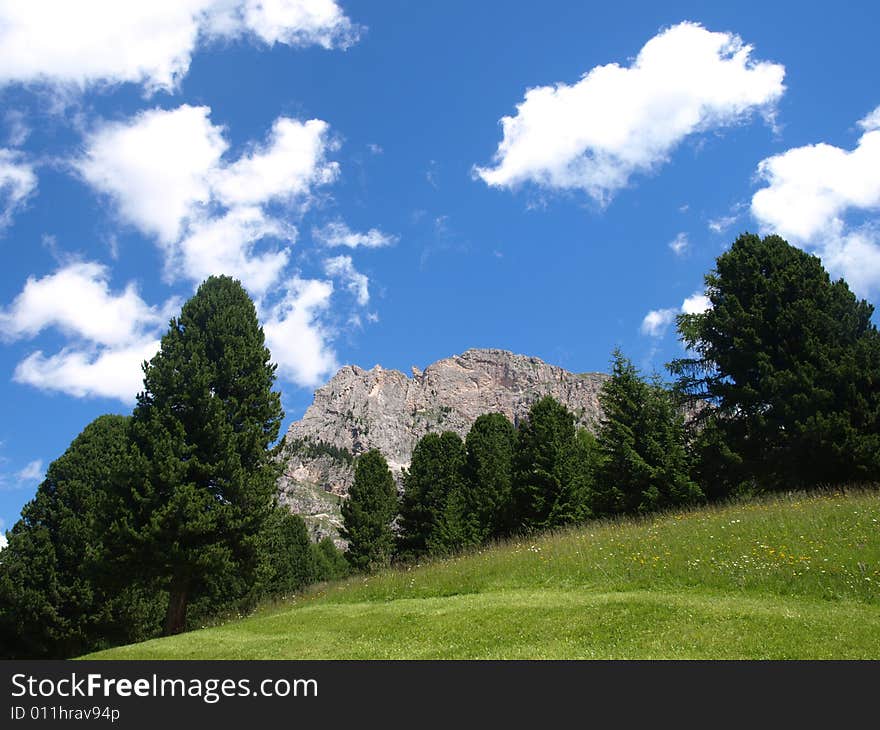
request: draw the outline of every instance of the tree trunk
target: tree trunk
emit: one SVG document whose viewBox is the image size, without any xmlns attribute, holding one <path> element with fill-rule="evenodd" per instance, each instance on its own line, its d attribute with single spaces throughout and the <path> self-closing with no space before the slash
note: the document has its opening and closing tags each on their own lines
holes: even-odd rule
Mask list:
<svg viewBox="0 0 880 730">
<path fill-rule="evenodd" d="M 169 589 L 169 602 L 165 620 L 164 635 L 172 635 L 180 633 L 185 630 L 189 588 L 189 577 L 176 573 Z"/>
</svg>

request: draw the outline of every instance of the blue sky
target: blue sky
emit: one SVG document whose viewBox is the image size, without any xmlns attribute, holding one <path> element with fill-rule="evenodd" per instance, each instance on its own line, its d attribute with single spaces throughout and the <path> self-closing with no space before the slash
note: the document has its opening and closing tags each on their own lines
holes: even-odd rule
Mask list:
<svg viewBox="0 0 880 730">
<path fill-rule="evenodd" d="M 822 257 L 826 266 L 872 302 L 880 289 L 880 112 L 875 36 L 880 12 L 873 4 L 745 3 L 612 3 L 480 1 L 188 0 L 142 3 L 0 0 L 0 399 L 0 529 L 10 528 L 47 468 L 89 421 L 105 412 L 129 413 L 139 384 L 141 360 L 152 355 L 168 320 L 206 275 L 222 272 L 240 277 L 255 299 L 278 367 L 287 423 L 301 415 L 316 389 L 343 363 L 407 369 L 474 347 L 497 347 L 532 355 L 575 371 L 604 370 L 616 344 L 648 371 L 678 355 L 673 317 L 702 307 L 702 276 L 740 231 L 776 232 Z"/>
</svg>

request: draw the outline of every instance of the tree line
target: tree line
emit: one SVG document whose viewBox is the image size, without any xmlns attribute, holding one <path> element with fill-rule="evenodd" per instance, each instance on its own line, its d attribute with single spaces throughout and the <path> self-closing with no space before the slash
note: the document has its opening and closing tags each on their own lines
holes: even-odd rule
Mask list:
<svg viewBox="0 0 880 730">
<path fill-rule="evenodd" d="M 817 259 L 776 236 L 741 235 L 705 278 L 708 308 L 702 313 L 679 315 L 676 325 L 687 354 L 667 366 L 675 381 L 667 385 L 657 375 L 647 380 L 618 349 L 613 353 L 611 376 L 599 394 L 603 414 L 595 435 L 576 426 L 575 416 L 550 396 L 537 400 L 518 429 L 503 414 L 486 414 L 477 419 L 464 441 L 455 433 L 427 434 L 416 445 L 399 500 L 383 456 L 375 450 L 360 457 L 350 498 L 343 510 L 349 561 L 356 570 L 371 570 L 393 562 L 452 552 L 507 536 L 621 514 L 640 514 L 678 506 L 767 492 L 880 481 L 880 334 L 872 322 L 873 306 L 852 294 L 844 280 L 833 281 Z"/>
</svg>

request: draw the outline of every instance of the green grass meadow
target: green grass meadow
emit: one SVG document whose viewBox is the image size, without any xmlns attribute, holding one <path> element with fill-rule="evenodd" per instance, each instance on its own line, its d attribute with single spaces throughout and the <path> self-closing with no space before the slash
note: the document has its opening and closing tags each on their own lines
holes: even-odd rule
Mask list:
<svg viewBox="0 0 880 730">
<path fill-rule="evenodd" d="M 857 490 L 845 492 L 802 494 L 659 515 L 644 519 L 602 522 L 496 545 L 457 557 L 320 586 L 287 601 L 265 606 L 251 616 L 176 636 L 103 651 L 87 657 L 105 659 L 880 659 L 880 492 Z"/>
</svg>

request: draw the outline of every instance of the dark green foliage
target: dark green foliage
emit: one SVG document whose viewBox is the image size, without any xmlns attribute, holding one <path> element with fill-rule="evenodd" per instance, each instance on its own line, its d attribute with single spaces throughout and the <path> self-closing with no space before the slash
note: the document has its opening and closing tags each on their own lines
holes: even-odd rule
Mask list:
<svg viewBox="0 0 880 730">
<path fill-rule="evenodd" d="M 415 447 L 409 469 L 404 474 L 404 490 L 400 510 L 399 554 L 408 560 L 433 552 L 448 552 L 472 541 L 465 513 L 463 472 L 466 455 L 464 443 L 456 433 L 447 431 L 441 434 L 431 433 L 425 435 Z"/>
<path fill-rule="evenodd" d="M 741 488 L 787 489 L 829 483 L 870 480 L 880 478 L 880 335 L 870 320 L 874 307 L 855 298 L 843 280 L 832 282 L 818 258 L 790 245 L 780 237 L 744 234 L 717 260 L 715 269 L 706 277 L 706 292 L 712 307 L 701 314 L 679 316 L 679 336 L 695 356 L 674 361 L 669 367 L 678 378 L 678 390 L 693 397 L 707 398 L 714 407 L 704 413 L 714 430 L 705 445 L 703 469 L 708 479 L 722 483 L 724 491 Z"/>
<path fill-rule="evenodd" d="M 502 413 L 489 413 L 477 418 L 466 437 L 465 492 L 466 513 L 471 523 L 471 531 L 474 542 L 479 543 L 501 536 L 508 531 L 512 518 L 511 500 L 512 496 L 513 457 L 516 432 L 512 423 Z"/>
<path fill-rule="evenodd" d="M 257 549 L 259 557 L 255 583 L 252 589 L 254 599 L 266 596 L 276 596 L 292 594 L 316 580 L 317 566 L 306 526 L 302 518 L 283 507 L 276 507 L 270 514 L 257 538 Z"/>
<path fill-rule="evenodd" d="M 331 537 L 325 537 L 317 543 L 311 545 L 315 567 L 315 582 L 336 580 L 346 577 L 350 574 L 350 566 L 344 555 L 336 546 Z"/>
<path fill-rule="evenodd" d="M 140 394 L 132 419 L 132 435 L 140 456 L 131 478 L 131 519 L 121 526 L 120 537 L 134 565 L 148 567 L 162 580 L 170 595 L 165 628 L 168 634 L 184 630 L 188 600 L 225 572 L 246 576 L 258 564 L 254 538 L 269 515 L 279 464 L 271 458 L 270 445 L 277 436 L 282 416 L 279 393 L 273 391 L 275 372 L 253 304 L 239 282 L 227 277 L 211 277 L 201 285 L 162 339 L 160 352 L 145 366 L 144 392 Z"/>
<path fill-rule="evenodd" d="M 349 491 L 348 499 L 342 504 L 343 529 L 342 534 L 349 542 L 346 557 L 353 569 L 360 571 L 372 571 L 389 564 L 394 548 L 394 537 L 391 526 L 397 508 L 397 493 L 395 483 L 386 461 L 378 450 L 373 449 L 361 455 L 356 462 L 354 483 Z"/>
<path fill-rule="evenodd" d="M 574 415 L 551 396 L 546 396 L 533 404 L 526 419 L 517 432 L 512 489 L 514 514 L 513 529 L 534 530 L 581 521 L 591 515 L 591 477 L 585 467 L 587 456 L 584 452 L 584 441 L 577 438 Z"/>
<path fill-rule="evenodd" d="M 306 458 L 317 458 L 323 456 L 328 456 L 332 459 L 341 463 L 348 464 L 353 464 L 355 459 L 354 455 L 347 449 L 328 444 L 320 440 L 314 441 L 310 439 L 295 439 L 286 443 L 285 447 L 285 451 L 290 454 L 294 454 Z"/>
<path fill-rule="evenodd" d="M 646 512 L 694 502 L 702 497 L 698 486 L 690 479 L 690 463 L 686 449 L 683 417 L 676 408 L 671 395 L 656 379 L 652 384 L 645 381 L 634 366 L 619 350 L 614 350 L 612 366 L 612 377 L 603 385 L 599 398 L 604 412 L 597 439 L 600 458 L 595 503 L 597 512 L 605 514 Z"/>
<path fill-rule="evenodd" d="M 154 633 L 160 625 L 162 597 L 156 586 L 133 575 L 120 576 L 114 573 L 112 552 L 104 542 L 112 524 L 121 517 L 120 481 L 128 471 L 129 449 L 126 417 L 103 415 L 88 425 L 49 469 L 33 500 L 22 509 L 22 516 L 9 533 L 9 545 L 0 555 L 0 657 L 68 657 L 106 646 L 141 640 Z"/>
</svg>

